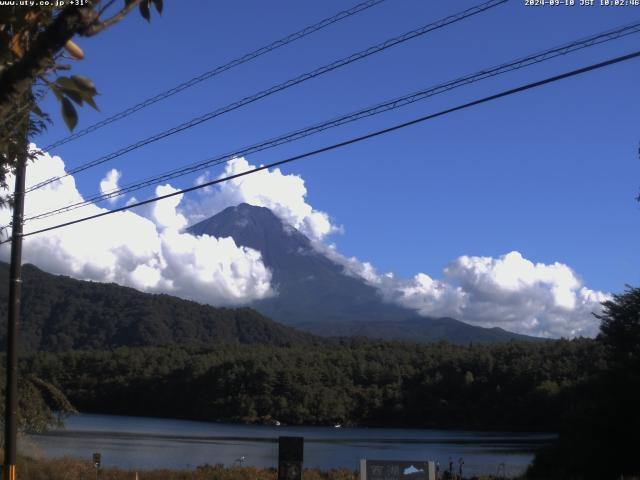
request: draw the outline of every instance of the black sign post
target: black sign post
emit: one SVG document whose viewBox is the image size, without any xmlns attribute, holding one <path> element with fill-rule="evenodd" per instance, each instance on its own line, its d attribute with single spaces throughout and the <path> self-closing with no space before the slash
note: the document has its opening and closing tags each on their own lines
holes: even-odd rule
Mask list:
<svg viewBox="0 0 640 480">
<path fill-rule="evenodd" d="M 303 437 L 279 437 L 279 450 L 278 473 L 278 480 L 301 480 L 302 476 L 303 455 L 304 441 Z"/>
<path fill-rule="evenodd" d="M 99 478 L 99 471 L 101 464 L 101 454 L 99 453 L 93 453 L 92 458 L 94 466 L 96 470 L 96 480 Z"/>
</svg>

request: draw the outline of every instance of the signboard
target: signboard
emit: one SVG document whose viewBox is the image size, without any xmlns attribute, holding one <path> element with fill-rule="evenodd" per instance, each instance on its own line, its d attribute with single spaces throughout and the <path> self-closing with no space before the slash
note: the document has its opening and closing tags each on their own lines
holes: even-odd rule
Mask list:
<svg viewBox="0 0 640 480">
<path fill-rule="evenodd" d="M 360 463 L 360 480 L 435 480 L 435 464 L 431 461 L 407 461 L 385 460 L 374 460 L 362 459 Z"/>
<path fill-rule="evenodd" d="M 279 451 L 278 474 L 278 480 L 301 480 L 302 476 L 303 452 L 304 441 L 302 437 L 279 437 Z"/>
</svg>

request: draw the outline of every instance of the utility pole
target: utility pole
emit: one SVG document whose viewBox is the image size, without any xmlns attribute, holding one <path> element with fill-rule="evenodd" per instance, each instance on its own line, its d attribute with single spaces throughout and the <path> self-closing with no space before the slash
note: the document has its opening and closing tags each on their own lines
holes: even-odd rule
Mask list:
<svg viewBox="0 0 640 480">
<path fill-rule="evenodd" d="M 18 154 L 15 172 L 15 183 L 12 228 L 10 275 L 8 307 L 8 323 L 6 359 L 5 417 L 4 432 L 4 463 L 3 480 L 16 480 L 17 424 L 17 403 L 18 355 L 17 346 L 20 311 L 22 276 L 22 243 L 25 185 L 27 154 L 28 145 L 26 139 L 27 126 L 24 130 L 25 135 L 23 147 Z"/>
</svg>

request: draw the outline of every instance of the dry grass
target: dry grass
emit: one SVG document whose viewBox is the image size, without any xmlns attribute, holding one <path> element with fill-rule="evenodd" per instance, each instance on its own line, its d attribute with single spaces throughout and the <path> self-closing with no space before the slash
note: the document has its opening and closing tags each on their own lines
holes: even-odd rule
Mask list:
<svg viewBox="0 0 640 480">
<path fill-rule="evenodd" d="M 138 471 L 138 480 L 277 480 L 277 473 L 275 469 L 261 469 L 253 467 L 240 467 L 226 468 L 222 466 L 203 465 L 193 470 L 175 470 L 163 469 Z M 28 458 L 20 458 L 16 469 L 17 477 L 21 480 L 96 480 L 96 471 L 91 462 L 68 458 L 44 459 L 35 460 Z M 351 470 L 343 469 L 332 470 L 325 472 L 313 469 L 306 469 L 303 474 L 303 480 L 357 480 L 357 474 Z M 98 480 L 135 480 L 136 472 L 132 470 L 126 470 L 115 468 L 100 469 Z"/>
<path fill-rule="evenodd" d="M 203 465 L 191 470 L 172 470 L 168 469 L 138 470 L 138 480 L 277 480 L 277 471 L 273 469 L 263 469 L 249 466 L 225 468 L 221 465 Z M 24 457 L 20 457 L 16 469 L 17 477 L 21 480 L 96 480 L 96 470 L 91 462 L 68 457 L 48 459 Z M 322 471 L 315 469 L 304 469 L 302 480 L 359 480 L 359 475 L 350 469 L 334 469 L 327 471 Z M 104 468 L 99 471 L 98 480 L 136 480 L 136 471 L 116 468 Z M 495 476 L 482 476 L 480 477 L 471 477 L 471 480 L 499 480 Z"/>
</svg>

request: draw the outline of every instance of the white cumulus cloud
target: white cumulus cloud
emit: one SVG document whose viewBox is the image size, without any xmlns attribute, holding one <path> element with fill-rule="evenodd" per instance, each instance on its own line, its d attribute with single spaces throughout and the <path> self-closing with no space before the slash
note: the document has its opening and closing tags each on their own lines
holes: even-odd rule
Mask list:
<svg viewBox="0 0 640 480">
<path fill-rule="evenodd" d="M 186 223 L 186 218 L 176 211 L 183 196 L 179 195 L 153 204 L 147 212 L 149 218 L 130 211 L 114 213 L 94 220 L 24 238 L 23 260 L 53 273 L 70 275 L 77 278 L 102 282 L 114 282 L 150 292 L 164 292 L 214 305 L 230 305 L 243 304 L 274 294 L 270 284 L 271 274 L 263 263 L 260 252 L 236 245 L 232 238 L 196 237 L 179 231 Z M 25 209 L 26 217 L 83 200 L 71 175 L 27 194 Z M 65 175 L 64 163 L 60 157 L 43 154 L 27 169 L 27 186 L 36 184 L 51 177 Z M 26 233 L 81 217 L 107 211 L 93 204 L 61 215 L 29 222 L 25 226 Z M 169 184 L 156 188 L 156 196 L 176 191 Z M 9 256 L 9 243 L 0 246 L 0 258 L 6 261 Z M 0 212 L 0 220 L 4 225 L 10 221 L 10 211 L 3 208 Z M 14 185 L 10 178 L 8 185 Z"/>
<path fill-rule="evenodd" d="M 119 187 L 119 181 L 122 175 L 117 169 L 111 169 L 100 182 L 100 191 L 102 195 L 108 194 L 118 189 Z M 119 197 L 115 196 L 108 198 L 108 202 L 112 204 L 116 203 Z"/>
<path fill-rule="evenodd" d="M 327 213 L 313 209 L 306 199 L 307 191 L 304 181 L 300 176 L 283 174 L 279 168 L 267 169 L 219 184 L 204 193 L 197 201 L 188 202 L 184 209 L 192 224 L 215 214 L 230 206 L 234 206 L 243 203 L 269 208 L 286 223 L 293 226 L 312 239 L 321 240 L 331 233 L 338 232 L 340 228 L 332 224 Z M 225 170 L 218 178 L 226 177 L 257 168 L 243 158 L 237 158 L 227 163 Z M 206 172 L 196 180 L 196 184 L 200 185 L 210 180 L 210 174 Z"/>
<path fill-rule="evenodd" d="M 180 230 L 187 226 L 187 221 L 186 217 L 177 211 L 179 205 L 183 198 L 183 194 L 179 194 L 150 204 L 149 208 L 149 213 L 151 218 L 157 226 L 163 229 L 171 229 Z M 168 195 L 180 191 L 168 184 L 157 186 L 155 193 L 157 197 Z"/>
<path fill-rule="evenodd" d="M 445 270 L 447 280 L 460 286 L 467 296 L 462 315 L 471 323 L 490 325 L 550 337 L 595 336 L 600 322 L 590 313 L 601 311 L 600 303 L 609 297 L 605 293 L 586 288 L 573 270 L 567 265 L 556 262 L 552 264 L 535 263 L 523 257 L 521 253 L 514 251 L 498 258 L 463 256 L 450 263 Z"/>
<path fill-rule="evenodd" d="M 551 338 L 585 336 L 596 336 L 600 322 L 591 314 L 601 312 L 601 302 L 609 298 L 607 294 L 587 288 L 569 266 L 558 262 L 551 264 L 535 263 L 523 257 L 521 253 L 514 251 L 499 257 L 461 256 L 453 261 L 445 268 L 441 279 L 435 279 L 424 273 L 419 273 L 410 279 L 401 279 L 390 273 L 380 274 L 371 264 L 342 256 L 333 247 L 324 251 L 335 261 L 344 266 L 346 273 L 360 277 L 378 289 L 384 299 L 415 310 L 423 316 L 449 316 L 477 326 L 488 327 L 500 327 L 514 332 Z"/>
</svg>

